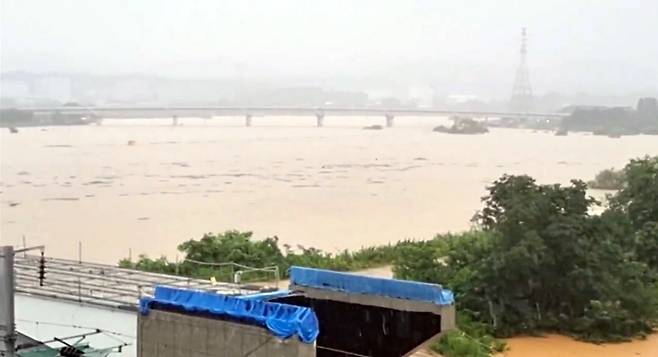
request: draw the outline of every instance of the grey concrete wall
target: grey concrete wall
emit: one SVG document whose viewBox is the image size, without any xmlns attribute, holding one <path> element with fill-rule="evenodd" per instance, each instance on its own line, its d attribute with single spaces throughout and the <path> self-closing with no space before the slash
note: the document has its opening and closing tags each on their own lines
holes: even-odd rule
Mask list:
<svg viewBox="0 0 658 357">
<path fill-rule="evenodd" d="M 139 357 L 291 357 L 316 357 L 315 345 L 302 343 L 296 337 L 284 340 L 277 338 L 264 328 L 239 323 L 164 311 L 153 310 L 146 316 L 140 314 L 138 321 L 138 338 L 137 349 Z"/>
</svg>

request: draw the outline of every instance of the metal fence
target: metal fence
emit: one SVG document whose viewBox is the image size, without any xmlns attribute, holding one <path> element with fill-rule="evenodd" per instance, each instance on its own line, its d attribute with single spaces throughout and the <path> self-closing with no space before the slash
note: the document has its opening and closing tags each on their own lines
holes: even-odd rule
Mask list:
<svg viewBox="0 0 658 357">
<path fill-rule="evenodd" d="M 218 292 L 235 295 L 253 293 L 258 291 L 233 283 L 228 283 L 162 274 L 145 272 L 108 265 L 47 257 L 43 258 L 37 255 L 22 255 L 16 254 L 14 263 L 16 282 L 16 292 L 38 296 L 53 298 L 117 308 L 136 309 L 140 297 L 152 295 L 156 285 L 163 285 Z M 40 272 L 44 274 L 40 280 Z"/>
</svg>

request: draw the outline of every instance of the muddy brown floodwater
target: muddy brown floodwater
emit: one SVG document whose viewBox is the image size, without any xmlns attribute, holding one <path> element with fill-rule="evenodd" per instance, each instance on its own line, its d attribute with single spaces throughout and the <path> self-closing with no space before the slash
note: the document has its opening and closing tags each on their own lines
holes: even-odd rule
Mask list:
<svg viewBox="0 0 658 357">
<path fill-rule="evenodd" d="M 28 245 L 45 244 L 48 255 L 77 259 L 79 241 L 82 245 L 82 259 L 115 264 L 121 257 L 143 253 L 175 259 L 177 244 L 208 232 L 220 232 L 228 229 L 253 230 L 256 237 L 278 235 L 282 243 L 317 247 L 331 252 L 393 242 L 407 238 L 427 239 L 439 232 L 469 229 L 469 220 L 480 206 L 485 186 L 503 174 L 530 174 L 543 183 L 566 183 L 572 178 L 590 179 L 603 168 L 620 167 L 633 157 L 658 154 L 658 141 L 655 136 L 633 136 L 616 139 L 580 134 L 564 136 L 524 130 L 494 129 L 487 135 L 454 135 L 431 132 L 433 126 L 444 123 L 438 118 L 397 118 L 395 127 L 381 130 L 362 130 L 363 125 L 382 124 L 384 118 L 326 117 L 324 128 L 314 128 L 315 118 L 255 117 L 253 128 L 242 127 L 244 118 L 219 118 L 211 120 L 180 118 L 181 126 L 171 127 L 171 120 L 105 120 L 102 126 L 23 128 L 16 135 L 0 129 L 0 243 L 21 245 L 24 235 Z"/>
<path fill-rule="evenodd" d="M 500 355 L 506 357 L 635 357 L 639 356 L 644 357 L 654 357 L 658 356 L 658 334 L 654 334 L 643 340 L 638 340 L 625 343 L 595 345 L 574 340 L 568 337 L 557 335 L 549 335 L 542 337 L 518 337 L 507 340 L 508 344 L 509 350 Z"/>
</svg>

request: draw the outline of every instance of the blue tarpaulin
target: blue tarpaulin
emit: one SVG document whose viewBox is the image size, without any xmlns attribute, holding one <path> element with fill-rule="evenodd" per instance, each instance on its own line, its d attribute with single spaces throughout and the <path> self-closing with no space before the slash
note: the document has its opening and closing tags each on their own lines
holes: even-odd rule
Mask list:
<svg viewBox="0 0 658 357">
<path fill-rule="evenodd" d="M 203 313 L 245 322 L 265 327 L 275 335 L 281 338 L 287 338 L 297 335 L 302 342 L 312 343 L 316 340 L 319 333 L 319 327 L 317 317 L 310 308 L 256 300 L 241 299 L 236 297 L 207 292 L 158 286 L 155 291 L 154 297 L 145 297 L 140 300 L 140 313 L 147 315 L 152 307 L 160 306 L 192 313 Z"/>
<path fill-rule="evenodd" d="M 437 284 L 424 283 L 401 280 L 370 277 L 360 275 L 294 266 L 290 268 L 290 278 L 291 284 L 320 289 L 325 289 L 349 293 L 384 296 L 387 297 L 429 302 L 439 305 L 449 305 L 454 303 L 454 299 L 453 292 L 443 288 Z"/>
</svg>

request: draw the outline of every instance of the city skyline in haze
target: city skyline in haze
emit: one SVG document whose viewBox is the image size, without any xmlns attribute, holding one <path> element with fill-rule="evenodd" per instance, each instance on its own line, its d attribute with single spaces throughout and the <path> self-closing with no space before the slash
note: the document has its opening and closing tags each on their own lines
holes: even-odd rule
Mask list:
<svg viewBox="0 0 658 357">
<path fill-rule="evenodd" d="M 519 57 L 520 28 L 528 27 L 528 64 L 531 82 L 536 94 L 552 92 L 615 95 L 658 91 L 658 41 L 651 41 L 658 36 L 658 2 L 647 0 L 554 1 L 548 2 L 509 1 L 402 1 L 316 2 L 291 0 L 271 1 L 196 1 L 187 3 L 171 1 L 63 1 L 3 0 L 1 11 L 1 72 L 22 71 L 36 73 L 86 73 L 105 76 L 142 75 L 172 78 L 209 79 L 226 78 L 278 83 L 280 87 L 306 86 L 368 89 L 406 87 L 431 88 L 441 95 L 468 94 L 499 100 L 509 98 Z"/>
</svg>

